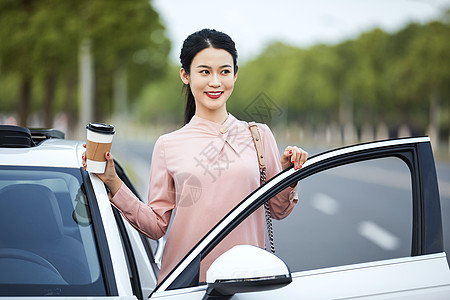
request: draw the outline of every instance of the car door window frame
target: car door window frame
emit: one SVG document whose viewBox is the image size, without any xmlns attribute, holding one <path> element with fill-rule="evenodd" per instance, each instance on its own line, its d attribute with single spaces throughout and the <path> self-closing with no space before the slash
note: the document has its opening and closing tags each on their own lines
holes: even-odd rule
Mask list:
<svg viewBox="0 0 450 300">
<path fill-rule="evenodd" d="M 128 234 L 125 228 L 125 225 L 118 209 L 113 206 L 113 212 L 122 242 L 129 270 L 129 278 L 133 293 L 139 300 L 143 300 L 144 298 L 142 292 L 139 275 L 138 269 L 135 258 L 130 239 Z"/>
<path fill-rule="evenodd" d="M 84 189 L 87 197 L 88 204 L 90 211 L 93 229 L 96 239 L 98 255 L 101 262 L 101 266 L 104 278 L 103 278 L 107 295 L 112 296 L 118 296 L 118 291 L 113 268 L 112 261 L 104 227 L 101 221 L 101 216 L 93 186 L 88 172 L 81 168 L 80 169 L 82 176 Z"/>
<path fill-rule="evenodd" d="M 265 202 L 292 184 L 316 173 L 338 166 L 371 159 L 394 156 L 402 159 L 408 166 L 411 172 L 411 179 L 413 199 L 413 232 L 411 256 L 443 252 L 442 224 L 440 212 L 440 201 L 433 155 L 429 137 L 419 137 L 375 142 L 346 147 L 319 154 L 308 159 L 302 169 L 296 170 L 291 167 L 276 175 L 264 185 L 255 190 L 231 211 L 214 227 L 200 241 L 156 288 L 154 293 L 169 290 L 194 286 L 198 285 L 198 276 L 200 261 L 227 235 L 245 219 Z"/>
</svg>

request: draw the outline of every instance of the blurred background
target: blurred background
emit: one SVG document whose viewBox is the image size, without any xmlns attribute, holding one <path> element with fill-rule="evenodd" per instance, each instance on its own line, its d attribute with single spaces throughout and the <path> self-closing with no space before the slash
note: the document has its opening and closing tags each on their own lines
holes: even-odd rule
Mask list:
<svg viewBox="0 0 450 300">
<path fill-rule="evenodd" d="M 143 0 L 128 1 L 110 0 L 1 0 L 0 5 L 0 123 L 36 127 L 52 127 L 65 131 L 68 138 L 84 139 L 84 129 L 89 120 L 115 124 L 121 137 L 138 140 L 153 140 L 163 133 L 182 126 L 184 105 L 178 58 L 182 42 L 188 34 L 206 27 L 218 29 L 230 34 L 236 42 L 240 57 L 238 79 L 233 95 L 228 104 L 229 111 L 241 119 L 269 123 L 280 140 L 292 143 L 318 145 L 327 147 L 363 141 L 404 136 L 430 135 L 438 157 L 449 158 L 450 124 L 450 0 L 350 1 L 304 1 L 284 0 L 272 2 L 230 0 L 226 2 Z"/>
<path fill-rule="evenodd" d="M 180 77 L 178 56 L 183 40 L 190 34 L 203 28 L 213 28 L 226 32 L 235 40 L 239 54 L 239 70 L 234 92 L 227 105 L 228 111 L 242 120 L 269 123 L 281 148 L 288 144 L 301 146 L 311 154 L 343 145 L 389 138 L 427 135 L 431 137 L 437 164 L 444 228 L 445 248 L 450 251 L 450 192 L 450 0 L 330 0 L 312 1 L 280 0 L 276 1 L 144 0 L 0 0 L 0 124 L 55 128 L 65 132 L 67 138 L 85 140 L 85 127 L 91 121 L 115 124 L 116 130 L 112 152 L 122 163 L 143 198 L 147 195 L 150 163 L 154 142 L 158 136 L 182 126 L 185 102 Z M 348 197 L 348 190 L 337 181 L 329 181 L 326 186 L 345 195 L 332 203 L 340 203 Z M 377 178 L 398 178 L 398 174 L 388 167 L 378 172 L 370 171 Z M 396 195 L 389 182 L 379 186 L 379 193 Z M 347 216 L 336 215 L 336 221 L 349 220 L 361 214 L 351 210 Z M 314 206 L 314 197 L 304 197 L 302 207 Z M 406 217 L 405 222 L 411 221 L 401 208 L 390 215 Z M 357 179 L 349 184 L 349 190 L 362 185 Z M 307 224 L 298 228 L 311 228 L 307 217 L 297 219 Z M 324 227 L 323 232 L 330 232 L 326 222 L 318 222 L 317 227 Z M 315 215 L 307 210 L 297 210 L 309 216 Z M 316 188 L 323 191 L 323 182 Z"/>
</svg>

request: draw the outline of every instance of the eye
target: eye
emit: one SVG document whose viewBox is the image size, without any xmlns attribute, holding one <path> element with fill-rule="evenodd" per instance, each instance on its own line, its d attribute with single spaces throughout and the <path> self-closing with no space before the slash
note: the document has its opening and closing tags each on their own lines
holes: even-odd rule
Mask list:
<svg viewBox="0 0 450 300">
<path fill-rule="evenodd" d="M 224 69 L 224 71 L 223 69 L 221 73 L 225 75 L 231 74 L 231 70 L 227 69 Z"/>
<path fill-rule="evenodd" d="M 200 70 L 200 74 L 206 75 L 209 74 L 209 70 L 203 69 L 205 70 Z"/>
</svg>

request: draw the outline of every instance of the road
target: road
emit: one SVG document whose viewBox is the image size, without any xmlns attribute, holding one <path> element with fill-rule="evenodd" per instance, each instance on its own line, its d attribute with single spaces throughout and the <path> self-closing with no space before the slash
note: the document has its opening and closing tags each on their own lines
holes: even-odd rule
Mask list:
<svg viewBox="0 0 450 300">
<path fill-rule="evenodd" d="M 395 157 L 336 168 L 307 178 L 301 182 L 299 205 L 287 219 L 275 223 L 275 230 L 278 234 L 279 256 L 285 260 L 292 270 L 298 271 L 409 256 L 411 251 L 412 213 L 411 183 L 409 170 L 403 162 Z M 444 227 L 447 234 L 450 225 L 447 221 L 450 217 L 448 204 L 450 200 L 448 193 L 442 193 Z M 439 165 L 440 172 L 450 172 L 450 168 Z M 446 249 L 450 249 L 450 240 L 446 237 Z M 288 232 L 292 235 L 283 234 Z"/>
<path fill-rule="evenodd" d="M 409 171 L 402 161 L 393 158 L 374 162 L 357 164 L 351 167 L 340 168 L 309 177 L 302 182 L 299 188 L 300 201 L 289 217 L 281 221 L 274 221 L 275 240 L 277 255 L 283 258 L 293 272 L 304 270 L 400 257 L 410 255 L 411 241 L 411 197 Z M 145 198 L 147 194 L 150 163 L 153 143 L 114 141 L 112 152 L 122 163 L 135 184 L 140 194 Z M 438 175 L 444 231 L 444 243 L 446 252 L 450 254 L 450 164 L 438 161 L 436 165 Z M 307 149 L 312 154 L 317 153 Z"/>
</svg>

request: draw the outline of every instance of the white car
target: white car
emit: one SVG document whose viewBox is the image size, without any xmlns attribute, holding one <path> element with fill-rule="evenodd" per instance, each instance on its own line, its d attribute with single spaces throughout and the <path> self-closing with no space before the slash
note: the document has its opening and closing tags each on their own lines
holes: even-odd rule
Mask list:
<svg viewBox="0 0 450 300">
<path fill-rule="evenodd" d="M 286 169 L 248 196 L 225 217 L 197 244 L 158 286 L 157 281 L 163 242 L 149 240 L 133 228 L 110 203 L 105 186 L 96 176 L 83 170 L 81 160 L 82 142 L 64 140 L 61 132 L 50 130 L 31 131 L 25 128 L 1 125 L 0 130 L 0 299 L 174 299 L 450 299 L 450 271 L 444 251 L 440 203 L 434 160 L 429 138 L 423 137 L 381 141 L 342 148 L 310 157 L 301 170 Z M 206 283 L 198 283 L 200 261 L 229 233 L 267 200 L 299 180 L 301 200 L 289 217 L 275 224 L 276 255 L 252 246 L 237 246 L 219 257 L 208 270 Z M 135 189 L 118 164 L 117 172 L 130 188 Z M 338 202 L 332 193 L 341 195 Z M 389 171 L 382 171 L 381 166 L 386 166 Z"/>
</svg>

